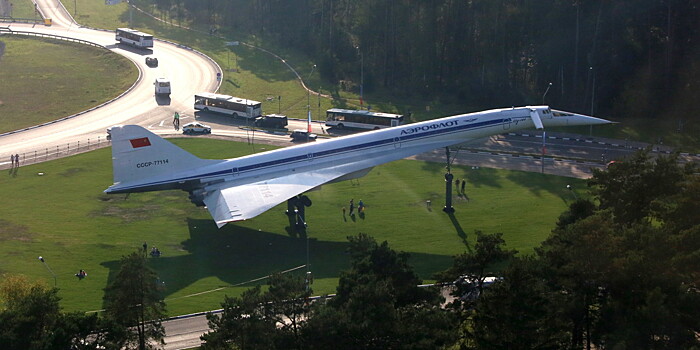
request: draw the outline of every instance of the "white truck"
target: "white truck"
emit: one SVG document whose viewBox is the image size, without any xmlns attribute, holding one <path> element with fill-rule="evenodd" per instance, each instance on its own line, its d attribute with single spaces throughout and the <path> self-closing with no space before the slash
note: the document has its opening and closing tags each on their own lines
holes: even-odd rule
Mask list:
<svg viewBox="0 0 700 350">
<path fill-rule="evenodd" d="M 169 80 L 165 78 L 156 78 L 155 83 L 154 81 L 155 90 L 155 94 L 158 95 L 165 95 L 169 96 L 171 92 L 171 85 Z"/>
</svg>

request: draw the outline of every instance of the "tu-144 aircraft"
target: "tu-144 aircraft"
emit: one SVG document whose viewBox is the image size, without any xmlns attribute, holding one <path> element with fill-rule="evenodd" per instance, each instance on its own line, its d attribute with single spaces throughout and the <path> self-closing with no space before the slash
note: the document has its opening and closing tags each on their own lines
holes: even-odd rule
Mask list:
<svg viewBox="0 0 700 350">
<path fill-rule="evenodd" d="M 106 193 L 126 193 L 178 189 L 189 192 L 191 201 L 200 206 L 205 205 L 219 228 L 228 223 L 252 218 L 293 197 L 316 188 L 324 184 L 357 178 L 365 175 L 375 166 L 435 149 L 463 143 L 488 136 L 535 127 L 541 129 L 545 127 L 605 124 L 610 122 L 603 119 L 551 109 L 547 106 L 528 106 L 490 110 L 453 116 L 294 146 L 232 159 L 218 160 L 201 159 L 141 127 L 134 125 L 115 126 L 111 129 L 114 184 L 105 190 Z"/>
</svg>

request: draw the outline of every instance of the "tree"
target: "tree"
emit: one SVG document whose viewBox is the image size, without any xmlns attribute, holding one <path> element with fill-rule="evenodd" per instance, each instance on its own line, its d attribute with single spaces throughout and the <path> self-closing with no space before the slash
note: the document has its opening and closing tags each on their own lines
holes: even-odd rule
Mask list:
<svg viewBox="0 0 700 350">
<path fill-rule="evenodd" d="M 18 349 L 94 349 L 98 346 L 96 340 L 99 336 L 97 315 L 87 315 L 80 313 L 65 314 L 60 312 L 58 292 L 57 288 L 50 288 L 38 283 L 30 282 L 25 276 L 5 274 L 0 280 L 0 348 L 9 350 Z"/>
<path fill-rule="evenodd" d="M 277 326 L 278 335 L 277 338 L 277 348 L 293 348 L 302 349 L 301 331 L 306 321 L 310 308 L 310 298 L 312 291 L 304 277 L 291 274 L 282 274 L 278 273 L 271 276 L 269 281 L 270 285 L 268 290 L 265 295 L 267 316 L 273 320 Z"/>
<path fill-rule="evenodd" d="M 437 289 L 426 289 L 417 287 L 421 282 L 408 263 L 408 254 L 392 251 L 386 242 L 379 244 L 372 238 L 364 233 L 348 238 L 350 242 L 349 253 L 351 257 L 351 268 L 341 274 L 336 296 L 328 301 L 314 304 L 311 315 L 303 329 L 305 344 L 309 349 L 384 349 L 395 348 L 418 349 L 430 349 L 439 348 L 453 343 L 456 339 L 456 318 L 453 313 L 440 308 L 441 299 Z"/>
<path fill-rule="evenodd" d="M 260 285 L 243 292 L 241 297 L 226 297 L 222 305 L 223 310 L 220 316 L 215 314 L 208 314 L 207 317 L 211 331 L 205 334 L 200 338 L 206 342 L 202 345 L 202 349 L 218 349 L 229 348 L 232 343 L 240 350 L 253 349 L 274 349 L 275 322 L 266 315 L 264 306 L 266 302 L 261 292 Z"/>
<path fill-rule="evenodd" d="M 148 342 L 152 339 L 163 343 L 164 331 L 161 321 L 165 316 L 165 304 L 158 289 L 159 285 L 159 280 L 155 272 L 147 265 L 147 261 L 142 252 L 138 251 L 122 257 L 120 269 L 115 278 L 106 288 L 104 297 L 106 322 L 110 330 L 106 340 L 118 348 L 129 346 L 135 346 L 142 350 L 153 347 Z"/>
<path fill-rule="evenodd" d="M 516 250 L 504 250 L 505 242 L 501 233 L 489 234 L 485 234 L 480 231 L 475 231 L 476 237 L 476 243 L 473 250 L 461 254 L 454 257 L 453 266 L 446 270 L 436 274 L 437 280 L 441 282 L 453 282 L 466 275 L 471 280 L 476 282 L 476 287 L 480 293 L 483 292 L 483 283 L 488 274 L 487 269 L 497 264 L 508 260 L 515 256 Z M 464 306 L 471 307 L 471 303 L 465 303 L 459 298 L 474 288 L 468 283 L 457 283 L 451 294 L 457 297 L 453 303 L 453 306 L 458 307 Z"/>
<path fill-rule="evenodd" d="M 679 166 L 676 156 L 651 159 L 648 150 L 639 153 L 627 160 L 613 164 L 604 171 L 596 171 L 590 181 L 599 206 L 590 211 L 591 204 L 574 203 L 567 214 L 563 215 L 552 234 L 536 251 L 544 263 L 548 285 L 561 292 L 556 299 L 556 311 L 562 320 L 566 320 L 572 348 L 600 346 L 612 347 L 669 349 L 698 347 L 700 343 L 695 336 L 700 326 L 698 321 L 700 294 L 696 289 L 700 260 L 697 256 L 700 246 L 700 217 L 687 214 L 698 207 L 698 179 L 693 165 Z"/>
<path fill-rule="evenodd" d="M 552 309 L 553 305 L 551 301 L 556 293 L 548 287 L 541 273 L 540 263 L 533 258 L 513 259 L 504 272 L 503 279 L 493 284 L 480 295 L 473 311 L 468 313 L 471 317 L 466 320 L 464 330 L 467 335 L 464 341 L 464 347 L 483 350 L 510 349 L 516 350 L 521 349 L 561 349 L 566 348 L 567 340 L 566 333 L 556 314 Z"/>
<path fill-rule="evenodd" d="M 309 307 L 309 297 L 312 291 L 308 288 L 304 278 L 290 274 L 273 274 L 269 280 L 270 285 L 267 292 L 262 293 L 259 285 L 246 291 L 239 297 L 226 297 L 222 305 L 223 309 L 221 315 L 213 314 L 207 315 L 211 331 L 201 337 L 204 343 L 202 349 L 218 349 L 223 348 L 230 344 L 234 344 L 241 349 L 269 349 L 278 348 L 282 349 L 303 348 L 300 337 L 300 332 L 305 323 Z"/>
<path fill-rule="evenodd" d="M 623 161 L 611 164 L 606 170 L 594 169 L 593 176 L 589 182 L 593 193 L 600 202 L 599 208 L 612 210 L 616 222 L 622 224 L 635 223 L 649 218 L 653 211 L 654 204 L 665 198 L 678 194 L 682 188 L 680 184 L 687 175 L 692 174 L 694 167 L 690 164 L 685 167 L 678 166 L 678 155 L 660 156 L 652 159 L 650 155 L 651 149 L 647 149 L 636 153 Z"/>
<path fill-rule="evenodd" d="M 348 249 L 351 259 L 351 269 L 341 273 L 338 288 L 338 292 L 332 303 L 345 305 L 356 287 L 376 281 L 380 281 L 387 284 L 387 288 L 391 288 L 396 307 L 414 304 L 431 299 L 431 292 L 418 288 L 421 281 L 408 263 L 409 254 L 404 252 L 397 252 L 389 248 L 388 242 L 384 241 L 380 245 L 370 236 L 361 233 L 356 236 L 347 237 L 351 244 Z"/>
</svg>

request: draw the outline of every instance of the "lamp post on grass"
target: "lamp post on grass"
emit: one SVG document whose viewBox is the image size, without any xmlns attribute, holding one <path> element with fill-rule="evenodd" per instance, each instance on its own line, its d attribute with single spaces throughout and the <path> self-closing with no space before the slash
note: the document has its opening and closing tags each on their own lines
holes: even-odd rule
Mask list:
<svg viewBox="0 0 700 350">
<path fill-rule="evenodd" d="M 229 41 L 231 42 L 226 42 L 225 44 L 227 47 L 227 61 L 228 71 L 234 71 L 231 69 L 230 62 L 230 52 L 234 49 L 231 47 L 236 46 L 240 45 L 239 41 Z M 236 65 L 236 57 L 234 54 L 234 65 Z"/>
<path fill-rule="evenodd" d="M 307 143 L 309 140 L 309 138 L 312 131 L 311 121 L 310 102 L 310 91 L 309 87 L 305 85 L 305 87 L 307 91 Z M 314 64 L 307 78 L 307 82 L 309 80 L 313 73 L 316 67 L 316 64 Z"/>
<path fill-rule="evenodd" d="M 305 86 L 307 90 L 307 113 L 310 113 L 310 90 L 309 86 L 305 84 Z M 316 64 L 314 64 L 307 78 L 307 81 L 309 81 L 311 76 L 312 76 L 316 67 Z"/>
<path fill-rule="evenodd" d="M 360 90 L 360 102 L 361 108 L 359 109 L 363 109 L 363 81 L 364 73 L 363 54 L 361 49 L 359 45 L 355 47 L 358 51 L 360 57 L 361 67 L 361 71 Z"/>
<path fill-rule="evenodd" d="M 40 262 L 44 264 L 44 265 L 51 274 L 53 276 L 54 282 L 54 287 L 58 286 L 57 285 L 57 277 L 56 275 L 49 266 L 46 262 L 44 258 L 41 256 L 39 256 L 38 259 Z"/>
<path fill-rule="evenodd" d="M 574 192 L 572 186 L 568 184 L 567 183 L 566 187 L 572 194 L 575 200 L 578 200 L 576 193 Z"/>
<path fill-rule="evenodd" d="M 543 95 L 542 100 L 542 104 L 545 105 L 545 98 L 548 92 L 552 85 L 551 81 L 550 84 L 549 82 L 546 90 Z"/>
</svg>

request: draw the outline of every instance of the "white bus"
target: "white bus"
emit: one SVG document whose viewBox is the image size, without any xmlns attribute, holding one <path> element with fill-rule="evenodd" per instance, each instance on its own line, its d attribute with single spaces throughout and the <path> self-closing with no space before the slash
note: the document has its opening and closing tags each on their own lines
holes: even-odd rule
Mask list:
<svg viewBox="0 0 700 350">
<path fill-rule="evenodd" d="M 345 128 L 351 128 L 374 129 L 386 128 L 396 126 L 403 124 L 403 115 L 367 111 L 363 110 L 357 110 L 337 109 L 336 108 L 327 110 L 325 125 L 329 127 L 335 127 L 340 129 Z"/>
<path fill-rule="evenodd" d="M 262 116 L 262 102 L 226 95 L 204 92 L 195 95 L 194 109 L 198 110 L 209 111 L 227 114 L 236 117 L 242 117 L 252 119 Z"/>
<path fill-rule="evenodd" d="M 134 46 L 140 48 L 149 48 L 153 47 L 153 35 L 145 33 L 133 29 L 127 28 L 116 28 L 116 34 L 115 38 L 118 42 Z"/>
<path fill-rule="evenodd" d="M 170 95 L 171 93 L 171 85 L 170 81 L 166 78 L 156 78 L 154 83 L 155 89 L 155 94 L 158 95 Z"/>
</svg>

